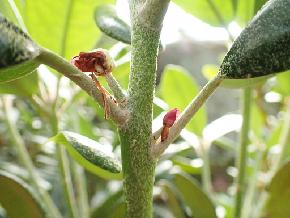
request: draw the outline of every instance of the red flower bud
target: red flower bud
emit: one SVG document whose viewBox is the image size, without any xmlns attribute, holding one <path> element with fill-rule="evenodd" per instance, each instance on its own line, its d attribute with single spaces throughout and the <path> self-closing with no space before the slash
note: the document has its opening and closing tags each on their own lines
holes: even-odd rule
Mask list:
<svg viewBox="0 0 290 218">
<path fill-rule="evenodd" d="M 180 113 L 180 111 L 176 108 L 173 109 L 168 112 L 167 113 L 164 117 L 163 120 L 163 125 L 170 128 L 173 125 Z"/>
<path fill-rule="evenodd" d="M 113 61 L 109 54 L 107 50 L 101 49 L 97 49 L 90 52 L 80 52 L 79 55 L 72 58 L 71 63 L 83 72 L 92 72 L 97 74 L 95 75 L 104 75 L 111 72 L 115 66 Z"/>
<path fill-rule="evenodd" d="M 176 120 L 180 113 L 180 111 L 176 108 L 173 109 L 166 113 L 166 114 L 163 119 L 163 128 L 161 134 L 161 142 L 165 141 L 168 137 L 169 133 L 169 128 L 172 127 L 172 126 Z"/>
</svg>

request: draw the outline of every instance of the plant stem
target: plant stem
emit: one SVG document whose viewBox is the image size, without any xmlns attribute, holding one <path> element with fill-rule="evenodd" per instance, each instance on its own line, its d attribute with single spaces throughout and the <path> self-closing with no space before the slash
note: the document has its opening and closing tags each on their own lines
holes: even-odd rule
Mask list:
<svg viewBox="0 0 290 218">
<path fill-rule="evenodd" d="M 151 153 L 153 158 L 158 158 L 165 150 L 179 135 L 182 130 L 192 118 L 199 109 L 206 101 L 209 97 L 216 89 L 222 81 L 223 77 L 219 75 L 218 75 L 208 82 L 198 94 L 185 109 L 182 113 L 178 118 L 174 125 L 170 128 L 170 130 L 168 138 L 163 142 L 159 142 L 156 144 L 152 143 Z M 159 136 L 161 131 L 157 130 L 153 135 L 153 139 L 157 139 Z"/>
<path fill-rule="evenodd" d="M 112 74 L 113 73 L 109 73 L 105 75 L 105 78 L 116 99 L 118 103 L 122 103 L 126 101 L 126 96 L 123 91 L 120 85 L 117 81 Z"/>
<path fill-rule="evenodd" d="M 36 173 L 34 168 L 33 163 L 25 146 L 24 142 L 21 137 L 14 122 L 12 120 L 10 111 L 13 109 L 5 97 L 1 98 L 3 105 L 3 109 L 5 116 L 5 120 L 8 128 L 7 129 L 10 136 L 10 138 L 13 144 L 14 144 L 17 151 L 20 159 L 23 164 L 27 170 L 29 175 L 29 179 L 30 179 L 33 186 L 36 190 L 44 202 L 47 208 L 48 214 L 50 214 L 50 217 L 55 218 L 59 218 L 63 217 L 61 215 L 50 196 L 43 188 L 41 188 L 38 182 L 39 179 Z"/>
<path fill-rule="evenodd" d="M 128 96 L 128 107 L 130 114 L 128 121 L 119 127 L 119 131 L 121 142 L 122 161 L 124 180 L 124 190 L 126 201 L 127 218 L 152 218 L 152 209 L 154 174 L 156 162 L 150 155 L 150 151 L 152 127 L 153 98 L 155 86 L 156 70 L 156 64 L 159 41 L 162 22 L 170 0 L 131 0 L 130 4 L 132 28 L 132 44 L 131 69 Z"/>
<path fill-rule="evenodd" d="M 212 197 L 212 193 L 211 176 L 210 159 L 209 155 L 209 151 L 210 145 L 206 142 L 204 141 L 200 143 L 200 148 L 201 156 L 203 160 L 202 175 L 202 183 L 204 191 L 211 197 Z"/>
<path fill-rule="evenodd" d="M 265 149 L 258 151 L 255 161 L 254 170 L 253 168 L 253 173 L 251 176 L 248 187 L 245 197 L 244 203 L 241 215 L 242 218 L 249 218 L 252 213 L 251 214 L 254 204 L 255 206 L 254 200 L 256 196 L 258 191 L 257 184 L 258 179 L 259 175 L 259 170 L 261 169 L 263 161 L 263 158 L 265 154 Z"/>
<path fill-rule="evenodd" d="M 252 92 L 251 88 L 246 88 L 243 92 L 242 112 L 243 118 L 242 127 L 240 135 L 240 143 L 237 162 L 238 174 L 237 178 L 236 179 L 236 194 L 235 199 L 234 212 L 233 217 L 236 218 L 240 218 L 241 216 L 241 211 L 243 199 L 243 195 L 245 192 L 245 179 L 246 169 L 247 151 L 247 147 L 249 139 L 248 137 L 250 125 L 250 118 L 251 100 Z"/>
<path fill-rule="evenodd" d="M 64 147 L 62 146 L 56 145 L 56 155 L 58 162 L 61 182 L 64 190 L 64 196 L 66 201 L 66 205 L 68 209 L 69 217 L 73 218 L 77 218 L 78 217 L 76 207 L 76 203 L 73 188 L 69 165 L 69 160 Z M 52 128 L 53 135 L 56 135 L 58 132 L 58 118 L 55 111 L 51 114 L 50 120 Z"/>
<path fill-rule="evenodd" d="M 77 162 L 72 161 L 72 169 L 73 175 L 75 182 L 76 186 L 77 198 L 77 205 L 78 203 L 80 213 L 79 213 L 81 218 L 89 218 L 90 216 L 89 211 L 88 192 L 87 193 L 86 178 L 85 173 L 83 168 L 76 163 Z"/>
</svg>

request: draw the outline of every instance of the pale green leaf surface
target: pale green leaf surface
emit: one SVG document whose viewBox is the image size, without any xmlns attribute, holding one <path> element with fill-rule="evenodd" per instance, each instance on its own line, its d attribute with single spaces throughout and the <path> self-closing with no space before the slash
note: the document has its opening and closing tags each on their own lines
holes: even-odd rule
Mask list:
<svg viewBox="0 0 290 218">
<path fill-rule="evenodd" d="M 290 71 L 288 71 L 281 74 L 278 74 L 276 77 L 278 83 L 277 86 L 277 91 L 286 96 L 289 96 L 290 94 Z"/>
<path fill-rule="evenodd" d="M 40 1 L 30 0 L 26 0 L 23 11 L 26 24 L 29 32 L 36 41 L 43 46 L 59 53 L 69 59 L 76 55 L 81 51 L 87 51 L 92 49 L 97 40 L 100 35 L 100 31 L 96 27 L 93 17 L 94 10 L 96 6 L 107 3 L 113 3 L 115 0 L 104 0 L 100 1 L 96 0 L 81 0 L 83 1 L 75 0 L 44 0 Z"/>
<path fill-rule="evenodd" d="M 38 91 L 39 86 L 38 85 L 38 76 L 36 72 L 34 72 L 30 74 L 18 79 L 14 80 L 13 81 L 0 84 L 0 93 L 5 94 L 12 94 L 25 97 L 30 96 L 37 93 Z"/>
<path fill-rule="evenodd" d="M 121 165 L 118 160 L 114 157 L 113 153 L 107 151 L 98 143 L 84 136 L 71 132 L 67 131 L 63 131 L 50 139 L 59 144 L 64 145 L 67 150 L 72 157 L 82 166 L 89 171 L 103 178 L 110 179 L 119 179 L 122 177 L 121 172 Z"/>
<path fill-rule="evenodd" d="M 182 111 L 199 92 L 199 88 L 191 76 L 182 68 L 177 66 L 169 65 L 164 71 L 161 82 L 160 86 L 160 90 L 162 97 L 168 105 L 172 108 L 177 108 Z M 207 121 L 206 111 L 203 106 L 194 116 L 186 127 L 187 129 L 192 131 L 200 135 Z"/>
<path fill-rule="evenodd" d="M 212 25 L 218 26 L 222 26 L 223 25 L 223 21 L 226 24 L 230 22 L 233 18 L 234 14 L 233 8 L 231 0 L 193 0 L 174 0 L 175 3 L 180 6 L 187 12 L 191 14 Z M 219 12 L 221 19 L 219 19 L 215 12 L 213 10 L 212 4 L 208 2 L 212 2 L 214 6 Z M 222 22 L 221 21 L 222 18 Z"/>
<path fill-rule="evenodd" d="M 290 206 L 289 208 L 290 202 L 290 163 L 289 161 L 283 165 L 278 171 L 273 178 L 271 182 L 268 190 L 269 194 L 269 199 L 267 203 L 266 210 L 266 211 L 263 217 L 272 218 L 285 217 L 290 217 Z"/>
<path fill-rule="evenodd" d="M 32 189 L 23 181 L 17 177 L 6 172 L 0 170 L 0 202 L 1 206 L 5 209 L 7 214 L 9 218 L 44 218 L 48 217 L 42 206 L 40 201 L 35 196 Z"/>
<path fill-rule="evenodd" d="M 175 174 L 173 180 L 173 181 L 176 186 L 176 188 L 180 193 L 183 199 L 185 204 L 191 209 L 192 215 L 195 218 L 217 218 L 215 211 L 215 208 L 213 204 L 208 197 L 197 184 L 194 180 L 194 179 L 187 175 L 179 174 Z"/>
</svg>

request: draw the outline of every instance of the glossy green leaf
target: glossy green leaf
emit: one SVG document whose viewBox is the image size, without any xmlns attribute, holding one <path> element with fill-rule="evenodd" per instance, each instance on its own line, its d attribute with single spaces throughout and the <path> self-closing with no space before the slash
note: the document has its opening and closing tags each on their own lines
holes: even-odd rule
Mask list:
<svg viewBox="0 0 290 218">
<path fill-rule="evenodd" d="M 192 217 L 197 218 L 217 218 L 214 205 L 208 197 L 197 184 L 194 180 L 194 179 L 186 175 L 180 174 L 175 174 L 173 180 L 173 181 L 176 186 L 176 188 L 180 193 L 183 199 L 185 204 L 189 207 L 192 213 Z"/>
<path fill-rule="evenodd" d="M 290 202 L 290 163 L 289 161 L 283 165 L 278 171 L 273 178 L 271 182 L 268 191 L 269 189 L 269 199 L 267 203 L 265 214 L 263 214 L 263 217 L 272 218 L 285 217 L 290 217 L 290 206 L 289 208 Z"/>
<path fill-rule="evenodd" d="M 160 185 L 165 194 L 166 202 L 168 209 L 170 209 L 175 218 L 185 218 L 185 216 L 179 201 L 178 200 L 177 192 L 172 184 L 166 181 L 162 181 L 161 185 Z"/>
<path fill-rule="evenodd" d="M 290 1 L 278 0 L 270 0 L 263 8 L 253 19 L 236 40 L 228 53 L 224 59 L 219 72 L 226 78 L 235 79 L 258 77 L 280 72 L 290 69 L 290 15 Z"/>
<path fill-rule="evenodd" d="M 234 18 L 234 14 L 232 2 L 231 0 L 193 0 L 174 0 L 175 3 L 183 8 L 186 12 L 190 13 L 195 16 L 208 23 L 212 25 L 219 26 L 221 26 L 228 23 Z"/>
<path fill-rule="evenodd" d="M 117 14 L 114 6 L 112 5 L 103 5 L 98 7 L 97 7 L 95 11 L 95 20 L 97 25 L 100 29 L 103 32 L 109 36 L 119 41 L 129 44 L 131 43 L 131 31 L 130 26 L 117 16 Z"/>
<path fill-rule="evenodd" d="M 76 55 L 81 51 L 87 51 L 93 48 L 100 35 L 100 31 L 96 28 L 93 16 L 95 7 L 105 3 L 112 3 L 116 0 L 104 0 L 100 1 L 96 0 L 84 0 L 80 1 L 68 0 L 47 0 L 43 1 L 27 0 L 23 2 L 22 15 L 27 26 L 28 30 L 34 40 L 35 39 L 41 45 L 54 51 L 69 59 Z"/>
<path fill-rule="evenodd" d="M 43 206 L 34 194 L 32 189 L 23 181 L 17 177 L 6 172 L 0 170 L 0 202 L 1 206 L 5 209 L 7 214 L 9 218 L 43 218 L 48 217 L 48 214 L 44 211 Z"/>
<path fill-rule="evenodd" d="M 25 96 L 23 97 L 31 96 L 34 94 L 38 93 L 39 88 L 38 83 L 38 76 L 36 72 L 34 72 L 30 74 L 10 82 L 7 82 L 0 85 L 0 93 L 5 94 L 12 94 L 20 96 Z"/>
<path fill-rule="evenodd" d="M 0 82 L 6 82 L 14 80 L 30 73 L 40 64 L 34 60 L 39 54 L 39 49 L 37 45 L 31 40 L 29 36 L 0 14 L 0 67 Z"/>
<path fill-rule="evenodd" d="M 172 108 L 178 108 L 182 111 L 199 92 L 199 88 L 191 76 L 183 68 L 176 66 L 170 65 L 165 68 L 162 78 L 160 86 L 160 90 L 162 97 L 168 105 Z M 189 123 L 186 128 L 198 134 L 201 134 L 204 127 L 207 121 L 206 112 L 204 108 L 201 108 Z"/>
<path fill-rule="evenodd" d="M 98 143 L 86 137 L 72 132 L 64 131 L 50 139 L 59 144 L 64 145 L 67 150 L 72 157 L 82 166 L 89 171 L 101 177 L 109 179 L 121 179 L 121 166 L 118 160 L 115 158 L 113 153 L 106 151 L 104 147 Z"/>
</svg>

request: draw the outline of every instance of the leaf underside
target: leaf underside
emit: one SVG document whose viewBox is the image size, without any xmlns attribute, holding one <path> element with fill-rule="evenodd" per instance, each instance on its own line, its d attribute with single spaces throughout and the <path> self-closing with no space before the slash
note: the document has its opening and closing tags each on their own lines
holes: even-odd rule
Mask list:
<svg viewBox="0 0 290 218">
<path fill-rule="evenodd" d="M 236 79 L 258 77 L 280 72 L 290 69 L 290 1 L 280 0 L 270 0 L 258 13 L 235 41 L 229 52 L 224 59 L 220 69 L 220 72 L 223 77 L 231 79 L 231 78 Z"/>
<path fill-rule="evenodd" d="M 29 73 L 35 69 L 39 64 L 34 61 L 33 59 L 38 56 L 40 52 L 38 47 L 29 37 L 29 36 L 16 26 L 8 21 L 7 19 L 0 14 L 0 75 L 0 82 L 4 82 L 13 80 L 23 76 Z"/>
</svg>

